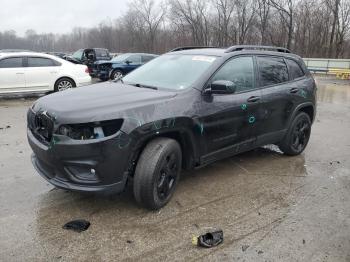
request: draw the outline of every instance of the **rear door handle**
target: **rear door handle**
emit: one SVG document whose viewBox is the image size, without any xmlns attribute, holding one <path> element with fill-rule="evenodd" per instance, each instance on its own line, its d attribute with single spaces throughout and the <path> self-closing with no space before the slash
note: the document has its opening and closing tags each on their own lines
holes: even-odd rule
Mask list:
<svg viewBox="0 0 350 262">
<path fill-rule="evenodd" d="M 256 102 L 260 100 L 260 97 L 258 96 L 253 96 L 249 98 L 248 97 L 247 102 L 251 102 L 252 103 Z"/>
<path fill-rule="evenodd" d="M 23 75 L 25 73 L 21 72 L 18 72 L 15 74 L 19 75 Z"/>
<path fill-rule="evenodd" d="M 296 93 L 300 90 L 297 88 L 291 88 L 290 91 L 290 93 Z"/>
</svg>

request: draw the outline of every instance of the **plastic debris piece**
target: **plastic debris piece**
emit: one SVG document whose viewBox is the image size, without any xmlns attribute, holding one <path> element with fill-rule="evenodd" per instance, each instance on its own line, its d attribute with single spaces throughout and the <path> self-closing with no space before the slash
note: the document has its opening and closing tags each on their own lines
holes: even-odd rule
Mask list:
<svg viewBox="0 0 350 262">
<path fill-rule="evenodd" d="M 198 237 L 193 236 L 192 239 L 192 244 L 195 245 L 207 248 L 215 247 L 223 242 L 223 231 L 221 230 L 216 230 L 218 231 L 209 232 L 205 234 Z"/>
<path fill-rule="evenodd" d="M 88 229 L 90 225 L 90 222 L 83 219 L 77 219 L 79 220 L 74 220 L 67 223 L 63 226 L 63 229 L 72 230 L 79 233 Z"/>
</svg>

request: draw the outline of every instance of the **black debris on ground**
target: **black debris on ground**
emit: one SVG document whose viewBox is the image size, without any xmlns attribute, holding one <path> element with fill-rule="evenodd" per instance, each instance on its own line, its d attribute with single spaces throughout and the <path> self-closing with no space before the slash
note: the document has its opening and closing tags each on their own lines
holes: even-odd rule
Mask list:
<svg viewBox="0 0 350 262">
<path fill-rule="evenodd" d="M 79 220 L 74 220 L 67 223 L 63 226 L 63 229 L 72 230 L 79 233 L 88 229 L 90 225 L 90 222 L 83 219 L 77 219 Z"/>
<path fill-rule="evenodd" d="M 193 244 L 197 245 L 201 247 L 209 248 L 217 246 L 223 242 L 223 232 L 220 228 L 219 230 L 210 232 L 207 233 L 198 237 L 199 238 L 194 237 L 193 242 Z"/>
</svg>

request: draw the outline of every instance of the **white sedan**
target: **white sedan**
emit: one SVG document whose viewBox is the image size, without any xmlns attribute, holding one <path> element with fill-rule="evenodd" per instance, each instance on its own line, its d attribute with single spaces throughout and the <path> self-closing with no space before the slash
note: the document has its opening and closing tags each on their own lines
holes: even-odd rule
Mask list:
<svg viewBox="0 0 350 262">
<path fill-rule="evenodd" d="M 74 64 L 55 56 L 40 53 L 30 52 L 18 52 L 16 53 L 0 53 L 0 94 L 23 92 L 35 92 L 56 91 L 60 91 L 71 88 L 91 84 L 91 78 L 89 74 L 89 71 L 86 65 Z"/>
</svg>

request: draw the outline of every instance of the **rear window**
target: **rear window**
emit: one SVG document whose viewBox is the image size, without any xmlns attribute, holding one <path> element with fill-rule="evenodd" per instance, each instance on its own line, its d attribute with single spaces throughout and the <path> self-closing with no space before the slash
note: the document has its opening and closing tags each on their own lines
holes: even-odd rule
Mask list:
<svg viewBox="0 0 350 262">
<path fill-rule="evenodd" d="M 103 49 L 96 49 L 95 51 L 96 57 L 109 57 L 108 51 Z"/>
<path fill-rule="evenodd" d="M 45 67 L 56 66 L 56 63 L 52 60 L 48 58 L 36 57 L 28 57 L 28 67 Z"/>
<path fill-rule="evenodd" d="M 290 80 L 293 80 L 304 76 L 305 75 L 303 71 L 297 62 L 294 61 L 290 59 L 287 59 L 285 60 L 288 66 L 289 74 L 290 76 Z"/>
<path fill-rule="evenodd" d="M 274 57 L 257 57 L 258 67 L 259 67 L 260 85 L 263 86 L 268 86 L 282 83 L 288 81 L 288 72 L 287 67 L 283 59 L 284 58 Z"/>
<path fill-rule="evenodd" d="M 12 58 L 7 58 L 0 60 L 0 68 L 18 68 L 22 67 L 22 58 L 20 57 L 10 57 Z"/>
</svg>

